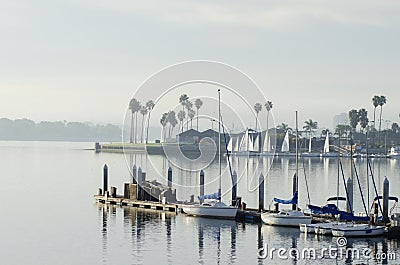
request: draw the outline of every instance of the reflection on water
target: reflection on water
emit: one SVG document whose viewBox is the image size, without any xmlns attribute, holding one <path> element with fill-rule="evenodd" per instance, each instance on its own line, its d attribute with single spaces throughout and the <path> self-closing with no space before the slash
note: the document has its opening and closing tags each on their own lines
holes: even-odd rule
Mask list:
<svg viewBox="0 0 400 265">
<path fill-rule="evenodd" d="M 102 168 L 106 162 L 109 167 L 110 185 L 118 187 L 120 192 L 123 183 L 131 180 L 124 158 L 120 154 L 97 153 L 82 150 L 92 147 L 93 143 L 41 143 L 8 142 L 0 144 L 2 176 L 1 194 L 6 198 L 12 198 L 11 203 L 2 204 L 3 214 L 0 220 L 4 253 L 0 257 L 2 264 L 110 264 L 229 264 L 345 264 L 345 260 L 322 259 L 303 261 L 299 255 L 296 259 L 280 260 L 258 259 L 258 248 L 262 246 L 291 248 L 295 245 L 299 250 L 308 247 L 321 248 L 336 245 L 335 238 L 300 234 L 299 230 L 228 221 L 193 218 L 184 215 L 108 205 L 93 204 L 93 195 L 102 184 Z M 300 163 L 299 199 L 303 209 L 307 200 L 303 170 L 307 175 L 312 204 L 324 204 L 327 197 L 336 195 L 337 165 L 335 158 L 304 158 L 304 166 Z M 265 204 L 267 208 L 274 196 L 290 197 L 292 176 L 295 170 L 295 158 L 275 158 L 265 180 Z M 240 174 L 238 193 L 251 208 L 257 207 L 258 192 L 250 189 L 255 183 L 250 176 L 258 170 L 266 170 L 272 160 L 262 157 L 262 166 L 257 166 L 259 158 L 233 158 L 233 168 Z M 391 195 L 400 196 L 400 160 L 373 159 L 372 163 L 379 191 L 382 191 L 382 182 L 385 176 L 389 178 Z M 141 154 L 136 154 L 127 158 L 127 162 L 142 167 L 149 180 L 157 179 L 166 184 L 166 172 L 170 165 L 164 157 Z M 348 240 L 354 248 L 370 247 L 374 254 L 395 253 L 400 258 L 398 241 L 377 238 Z M 185 173 L 174 168 L 173 176 L 179 199 L 186 199 L 192 194 L 198 194 L 199 190 L 195 186 L 199 181 L 197 172 Z M 214 163 L 205 169 L 206 193 L 215 192 L 218 166 Z M 363 190 L 367 190 L 366 167 L 365 160 L 357 159 L 356 164 Z M 365 261 L 353 259 L 352 264 L 390 264 L 397 263 L 388 259 Z M 223 199 L 230 200 L 230 176 L 226 170 L 223 179 L 223 190 L 227 193 Z M 356 211 L 362 208 L 359 189 L 355 187 L 354 194 Z M 346 178 L 350 172 L 349 159 L 342 159 Z M 31 206 L 27 207 L 26 194 Z M 345 194 L 341 185 L 341 195 Z"/>
<path fill-rule="evenodd" d="M 97 204 L 102 222 L 101 223 L 100 232 L 102 236 L 102 264 L 113 264 L 109 257 L 112 256 L 110 249 L 114 251 L 116 246 L 125 249 L 128 243 L 132 259 L 132 264 L 186 264 L 190 263 L 209 264 L 303 264 L 358 264 L 368 262 L 368 264 L 390 264 L 394 262 L 388 259 L 388 253 L 394 253 L 400 257 L 398 241 L 386 239 L 382 237 L 362 239 L 348 239 L 346 249 L 370 249 L 372 257 L 383 257 L 379 259 L 366 259 L 361 252 L 360 256 L 354 256 L 348 255 L 333 257 L 328 253 L 324 253 L 323 259 L 316 259 L 308 256 L 305 260 L 301 250 L 308 248 L 314 248 L 318 258 L 323 248 L 336 248 L 336 238 L 332 237 L 310 234 L 301 234 L 297 228 L 272 227 L 260 224 L 240 223 L 233 221 L 191 217 L 186 215 L 136 208 Z M 276 251 L 265 259 L 258 257 L 258 250 L 265 247 L 269 250 L 283 248 L 287 250 L 285 259 L 280 259 Z M 122 217 L 124 234 L 121 238 L 115 237 L 121 228 L 118 222 Z M 129 238 L 124 237 L 129 234 Z"/>
</svg>

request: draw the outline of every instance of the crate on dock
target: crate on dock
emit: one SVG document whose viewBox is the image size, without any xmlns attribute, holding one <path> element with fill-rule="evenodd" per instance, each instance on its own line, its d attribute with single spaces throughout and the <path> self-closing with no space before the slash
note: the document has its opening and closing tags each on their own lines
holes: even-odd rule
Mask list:
<svg viewBox="0 0 400 265">
<path fill-rule="evenodd" d="M 134 200 L 138 199 L 137 198 L 137 184 L 131 184 L 130 182 L 129 187 L 129 199 Z"/>
</svg>

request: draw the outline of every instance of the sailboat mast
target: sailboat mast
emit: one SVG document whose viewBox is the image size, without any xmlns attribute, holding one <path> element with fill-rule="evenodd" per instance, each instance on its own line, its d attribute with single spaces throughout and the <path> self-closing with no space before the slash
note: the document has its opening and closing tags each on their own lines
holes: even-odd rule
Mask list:
<svg viewBox="0 0 400 265">
<path fill-rule="evenodd" d="M 336 206 L 339 207 L 339 190 L 340 172 L 339 174 L 340 168 L 340 159 L 341 153 L 340 155 L 341 149 L 341 135 L 339 131 L 338 136 L 339 141 L 338 144 L 338 151 L 337 168 L 337 197 Z"/>
<path fill-rule="evenodd" d="M 299 159 L 298 154 L 298 113 L 296 110 L 296 136 L 295 141 L 296 141 L 295 145 L 296 151 L 295 149 L 296 153 L 296 175 L 298 179 L 298 157 Z M 296 191 L 298 191 L 298 181 L 296 184 Z"/>
<path fill-rule="evenodd" d="M 293 197 L 298 191 L 298 113 L 296 110 L 296 136 L 295 140 L 296 144 L 296 172 L 294 176 L 293 177 Z M 292 204 L 292 210 L 297 210 L 297 204 Z"/>
<path fill-rule="evenodd" d="M 221 167 L 221 108 L 220 99 L 221 101 L 220 94 L 220 89 L 218 89 L 218 110 L 219 120 L 218 125 L 219 123 L 218 130 L 218 153 L 219 171 L 219 187 L 218 192 L 219 196 L 219 200 L 220 202 L 222 198 L 221 187 L 221 183 L 222 175 L 221 177 L 222 172 Z"/>
</svg>

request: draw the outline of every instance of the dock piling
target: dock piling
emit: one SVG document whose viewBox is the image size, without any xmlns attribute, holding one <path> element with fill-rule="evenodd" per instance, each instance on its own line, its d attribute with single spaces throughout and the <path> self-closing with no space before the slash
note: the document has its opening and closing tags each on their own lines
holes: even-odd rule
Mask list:
<svg viewBox="0 0 400 265">
<path fill-rule="evenodd" d="M 264 177 L 262 173 L 261 173 L 259 177 L 259 204 L 258 211 L 261 212 L 264 210 Z"/>
<path fill-rule="evenodd" d="M 233 171 L 232 176 L 232 198 L 231 205 L 233 206 L 237 205 L 237 175 L 236 171 Z"/>
<path fill-rule="evenodd" d="M 171 188 L 172 188 L 172 169 L 170 166 L 168 169 L 168 187 Z"/>
<path fill-rule="evenodd" d="M 108 190 L 108 167 L 106 163 L 103 168 L 103 195 L 107 195 L 106 194 Z"/>
<path fill-rule="evenodd" d="M 137 174 L 137 198 L 138 200 L 142 200 L 141 194 L 142 189 L 141 184 L 142 186 L 142 171 L 141 167 L 138 167 Z"/>
<path fill-rule="evenodd" d="M 346 186 L 348 198 L 347 207 L 347 212 L 352 213 L 353 213 L 353 180 L 349 177 L 347 181 L 347 185 Z"/>
<path fill-rule="evenodd" d="M 385 224 L 389 222 L 389 218 L 388 214 L 389 210 L 389 182 L 386 176 L 383 183 L 383 220 Z"/>
<path fill-rule="evenodd" d="M 137 169 L 135 163 L 132 169 L 132 184 L 137 184 Z"/>
<path fill-rule="evenodd" d="M 200 196 L 204 196 L 204 172 L 202 169 L 200 172 Z M 203 201 L 201 198 L 200 203 L 204 202 Z"/>
<path fill-rule="evenodd" d="M 292 184 L 293 197 L 297 191 L 297 185 L 298 187 L 297 182 L 298 182 L 297 178 L 297 174 L 296 173 L 293 175 Z M 292 210 L 297 210 L 297 204 L 292 204 Z"/>
</svg>

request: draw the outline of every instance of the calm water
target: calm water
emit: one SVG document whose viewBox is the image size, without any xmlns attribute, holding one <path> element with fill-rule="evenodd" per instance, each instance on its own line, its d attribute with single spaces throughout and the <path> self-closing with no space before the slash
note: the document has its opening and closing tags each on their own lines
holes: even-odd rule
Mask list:
<svg viewBox="0 0 400 265">
<path fill-rule="evenodd" d="M 372 249 L 372 254 L 392 253 L 398 257 L 397 261 L 385 260 L 330 259 L 327 255 L 324 259 L 304 260 L 299 256 L 285 260 L 274 258 L 259 259 L 256 251 L 267 244 L 269 250 L 273 248 L 314 248 L 318 251 L 324 247 L 336 247 L 335 238 L 306 236 L 295 229 L 280 228 L 258 225 L 189 217 L 182 215 L 121 207 L 99 205 L 94 202 L 93 195 L 102 184 L 102 166 L 107 163 L 110 170 L 110 184 L 121 189 L 123 182 L 129 181 L 130 175 L 127 165 L 140 165 L 147 174 L 147 179 L 156 179 L 165 183 L 165 173 L 170 163 L 162 156 L 127 155 L 127 163 L 123 155 L 103 153 L 99 154 L 83 149 L 92 147 L 93 143 L 25 142 L 0 142 L 0 158 L 1 177 L 0 194 L 4 198 L 2 207 L 0 264 L 205 264 L 321 264 L 400 264 L 399 242 L 381 239 L 363 239 L 349 240 L 348 247 Z M 295 159 L 276 159 L 272 162 L 265 158 L 261 160 L 233 159 L 232 167 L 240 176 L 238 193 L 250 207 L 257 207 L 257 178 L 262 171 L 266 177 L 266 208 L 274 196 L 290 198 L 291 181 L 295 168 Z M 335 159 L 306 159 L 301 161 L 299 185 L 300 193 L 300 207 L 304 208 L 307 201 L 307 190 L 303 171 L 307 174 L 311 203 L 324 204 L 327 197 L 336 195 L 337 164 Z M 400 160 L 375 160 L 373 165 L 379 192 L 385 175 L 389 178 L 391 195 L 400 196 Z M 197 194 L 198 173 L 182 172 L 174 168 L 174 185 L 180 200 L 187 200 L 191 194 Z M 206 192 L 216 192 L 218 165 L 214 163 L 205 169 L 206 179 Z M 367 187 L 365 160 L 357 160 L 357 167 L 363 192 Z M 224 199 L 229 200 L 230 195 L 228 188 L 230 183 L 228 171 L 224 166 L 223 189 Z M 355 183 L 355 212 L 362 212 L 363 208 L 358 187 Z M 343 160 L 346 179 L 350 174 L 349 160 Z M 344 194 L 341 182 L 340 193 Z M 270 164 L 272 169 L 266 174 Z"/>
</svg>

